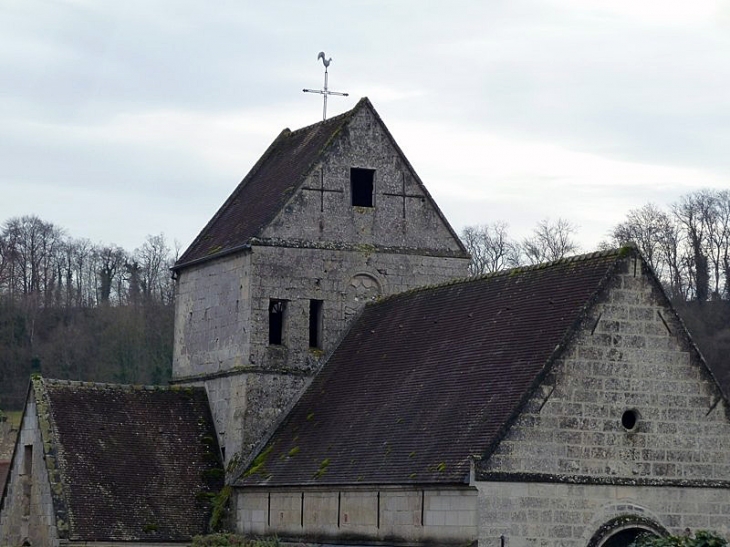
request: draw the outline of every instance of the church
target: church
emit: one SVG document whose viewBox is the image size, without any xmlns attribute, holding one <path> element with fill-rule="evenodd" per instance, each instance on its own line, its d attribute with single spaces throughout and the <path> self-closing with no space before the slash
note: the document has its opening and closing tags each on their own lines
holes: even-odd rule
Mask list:
<svg viewBox="0 0 730 547">
<path fill-rule="evenodd" d="M 116 386 L 33 378 L 0 509 L 0 545 L 184 545 L 216 521 L 239 533 L 315 544 L 617 547 L 628 544 L 642 532 L 659 536 L 706 529 L 730 535 L 730 421 L 728 400 L 641 254 L 632 246 L 467 279 L 468 253 L 370 102 L 364 98 L 349 112 L 295 131 L 284 129 L 175 264 L 176 302 L 173 379 L 169 387 Z"/>
</svg>

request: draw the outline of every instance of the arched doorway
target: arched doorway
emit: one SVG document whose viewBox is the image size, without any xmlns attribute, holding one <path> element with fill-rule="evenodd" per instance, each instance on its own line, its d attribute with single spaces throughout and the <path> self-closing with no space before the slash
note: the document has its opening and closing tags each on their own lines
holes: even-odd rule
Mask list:
<svg viewBox="0 0 730 547">
<path fill-rule="evenodd" d="M 601 547 L 627 547 L 633 543 L 639 536 L 646 534 L 650 534 L 653 536 L 658 536 L 658 534 L 644 528 L 634 527 L 625 528 L 607 537 L 605 541 L 600 544 Z"/>
<path fill-rule="evenodd" d="M 636 515 L 626 515 L 613 518 L 599 528 L 588 543 L 588 547 L 627 547 L 633 543 L 638 537 L 644 534 L 649 534 L 658 537 L 666 536 L 667 532 L 662 526 L 650 519 Z"/>
</svg>

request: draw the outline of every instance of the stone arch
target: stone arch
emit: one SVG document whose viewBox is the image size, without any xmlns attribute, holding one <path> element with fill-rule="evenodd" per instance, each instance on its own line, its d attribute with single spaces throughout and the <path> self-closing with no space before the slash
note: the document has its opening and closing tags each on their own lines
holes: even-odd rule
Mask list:
<svg viewBox="0 0 730 547">
<path fill-rule="evenodd" d="M 589 541 L 586 547 L 627 547 L 638 537 L 643 534 L 651 534 L 655 536 L 662 537 L 668 535 L 667 530 L 657 522 L 649 517 L 633 513 L 626 513 L 612 518 L 600 526 L 595 532 Z"/>
<path fill-rule="evenodd" d="M 384 294 L 383 284 L 379 278 L 368 272 L 356 271 L 351 274 L 344 288 L 344 311 L 345 319 L 349 321 L 367 302 L 372 301 Z"/>
<path fill-rule="evenodd" d="M 349 298 L 359 302 L 365 302 L 373 300 L 382 295 L 382 286 L 380 282 L 376 277 L 369 273 L 363 272 L 358 272 L 351 276 L 348 282 L 346 290 Z"/>
</svg>

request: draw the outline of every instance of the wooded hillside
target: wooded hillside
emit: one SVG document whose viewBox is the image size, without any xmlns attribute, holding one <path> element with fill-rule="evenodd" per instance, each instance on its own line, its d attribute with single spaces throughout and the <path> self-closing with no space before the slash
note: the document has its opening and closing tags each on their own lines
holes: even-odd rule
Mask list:
<svg viewBox="0 0 730 547">
<path fill-rule="evenodd" d="M 165 383 L 171 375 L 174 305 L 172 282 L 169 269 L 175 258 L 162 235 L 148 237 L 140 247 L 131 252 L 114 245 L 96 245 L 86 240 L 67 237 L 62 229 L 33 216 L 9 219 L 0 229 L 0 407 L 9 410 L 20 408 L 23 404 L 30 374 L 37 371 L 47 377 L 105 382 L 142 383 Z"/>
<path fill-rule="evenodd" d="M 9 219 L 0 228 L 0 408 L 11 410 L 22 407 L 30 374 L 37 371 L 47 377 L 90 381 L 164 384 L 171 376 L 174 305 L 173 284 L 169 269 L 177 258 L 162 235 L 150 236 L 131 253 L 115 245 L 93 244 L 85 239 L 70 239 L 61 228 L 33 216 Z M 730 192 L 699 191 L 685 196 L 666 211 L 651 204 L 629 212 L 625 221 L 616 226 L 602 245 L 612 248 L 630 242 L 637 245 L 664 283 L 667 292 L 717 376 L 730 393 Z M 520 241 L 510 239 L 506 222 L 467 227 L 460 236 L 473 257 L 471 270 L 475 275 L 519 265 L 557 259 L 581 251 L 573 238 L 578 228 L 563 219 L 545 220 L 538 223 L 532 235 Z"/>
</svg>

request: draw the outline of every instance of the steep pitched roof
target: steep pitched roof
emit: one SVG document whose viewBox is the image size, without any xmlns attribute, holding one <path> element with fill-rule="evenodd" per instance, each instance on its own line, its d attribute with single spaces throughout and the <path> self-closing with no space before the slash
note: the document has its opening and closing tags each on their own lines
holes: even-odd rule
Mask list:
<svg viewBox="0 0 730 547">
<path fill-rule="evenodd" d="M 363 107 L 373 108 L 368 99 L 362 98 L 353 109 L 343 114 L 293 132 L 288 129 L 283 130 L 177 262 L 176 268 L 241 248 L 260 233 L 283 207 L 334 138 L 354 115 Z"/>
<path fill-rule="evenodd" d="M 581 256 L 537 267 L 521 268 L 470 280 L 404 293 L 367 306 L 316 378 L 238 483 L 242 485 L 390 484 L 463 483 L 469 473 L 468 456 L 483 453 L 497 437 L 575 329 L 586 310 L 608 282 L 627 249 Z"/>
<path fill-rule="evenodd" d="M 205 390 L 201 388 L 152 388 L 34 379 L 33 385 L 46 452 L 45 457 L 54 494 L 54 507 L 61 536 L 73 540 L 96 541 L 119 540 L 152 542 L 189 540 L 193 535 L 205 533 L 209 518 L 208 495 L 222 488 L 222 473 L 216 437 Z"/>
<path fill-rule="evenodd" d="M 453 236 L 462 256 L 468 256 L 463 245 L 406 158 L 369 100 L 363 97 L 353 109 L 340 115 L 294 131 L 287 129 L 283 130 L 175 264 L 175 270 L 243 249 L 262 233 L 303 183 L 313 167 L 326 153 L 329 147 L 357 113 L 364 108 L 368 108 L 379 123 L 411 172 L 437 213 Z"/>
</svg>

